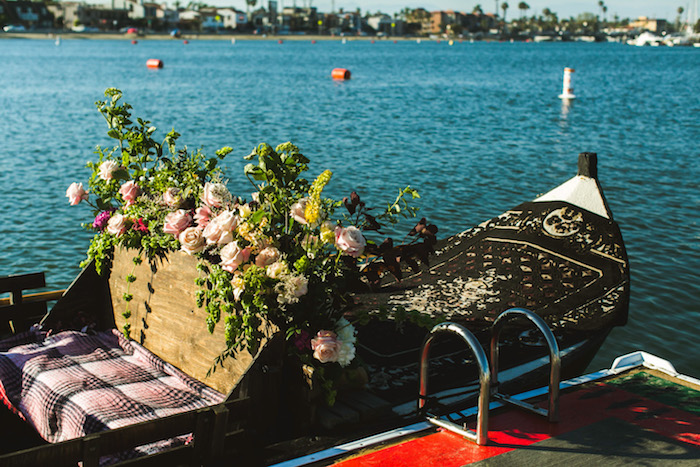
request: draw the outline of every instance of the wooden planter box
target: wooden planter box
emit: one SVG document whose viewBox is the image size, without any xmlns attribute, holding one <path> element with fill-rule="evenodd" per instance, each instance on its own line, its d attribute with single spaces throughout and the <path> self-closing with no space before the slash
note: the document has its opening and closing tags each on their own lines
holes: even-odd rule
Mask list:
<svg viewBox="0 0 700 467">
<path fill-rule="evenodd" d="M 131 338 L 140 343 L 164 360 L 176 366 L 184 372 L 224 394 L 230 393 L 239 383 L 254 362 L 254 356 L 247 351 L 238 352 L 235 358 L 227 358 L 221 366 L 213 367 L 216 358 L 226 350 L 223 319 L 215 328 L 213 334 L 208 331 L 206 322 L 207 312 L 196 304 L 196 293 L 199 287 L 194 283 L 199 274 L 196 269 L 197 259 L 182 252 L 171 252 L 165 259 L 157 260 L 152 266 L 146 259 L 136 266 L 132 258 L 139 255 L 137 251 L 120 249 L 115 252 L 112 270 L 109 279 L 112 306 L 116 327 L 121 330 L 126 321 L 122 314 L 128 308 L 130 312 Z M 268 324 L 263 331 L 267 337 L 261 344 L 260 349 L 264 348 L 269 340 L 278 330 Z M 125 278 L 132 273 L 136 278 L 135 282 L 128 283 Z M 124 300 L 125 292 L 134 296 L 130 303 Z"/>
</svg>

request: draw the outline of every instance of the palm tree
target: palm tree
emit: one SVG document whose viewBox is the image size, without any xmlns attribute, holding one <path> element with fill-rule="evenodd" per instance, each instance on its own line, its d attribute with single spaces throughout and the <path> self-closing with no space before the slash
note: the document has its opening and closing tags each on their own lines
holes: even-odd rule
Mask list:
<svg viewBox="0 0 700 467">
<path fill-rule="evenodd" d="M 526 2 L 521 2 L 518 4 L 518 8 L 521 12 L 521 19 L 522 19 L 524 14 L 530 7 Z"/>
<path fill-rule="evenodd" d="M 552 12 L 551 11 L 548 7 L 546 7 L 542 10 L 542 14 L 544 18 L 545 22 L 545 23 L 549 23 L 549 20 Z"/>
<path fill-rule="evenodd" d="M 478 4 L 473 8 L 472 13 L 473 14 L 479 16 L 483 14 L 483 12 L 482 8 L 480 4 Z"/>
<path fill-rule="evenodd" d="M 678 30 L 680 30 L 681 21 L 681 17 L 684 11 L 684 8 L 682 7 L 678 7 L 677 11 L 678 15 L 676 23 L 677 23 L 676 28 Z"/>
<path fill-rule="evenodd" d="M 506 11 L 509 7 L 508 3 L 507 2 L 503 2 L 501 5 L 501 9 L 503 10 L 503 18 L 504 24 L 506 21 Z"/>
<path fill-rule="evenodd" d="M 255 6 L 257 2 L 257 0 L 245 0 L 246 6 L 246 16 L 248 17 L 250 13 L 250 8 Z"/>
</svg>

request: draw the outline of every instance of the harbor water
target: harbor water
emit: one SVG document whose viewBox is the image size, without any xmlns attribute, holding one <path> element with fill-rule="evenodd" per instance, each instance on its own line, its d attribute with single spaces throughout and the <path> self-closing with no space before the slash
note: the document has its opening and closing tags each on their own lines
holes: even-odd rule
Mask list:
<svg viewBox="0 0 700 467">
<path fill-rule="evenodd" d="M 616 355 L 642 349 L 672 361 L 679 371 L 700 376 L 700 85 L 700 50 L 696 48 L 646 48 L 612 44 L 562 43 L 557 44 L 384 41 L 235 41 L 139 41 L 65 40 L 61 41 L 8 39 L 0 43 L 0 275 L 45 271 L 50 288 L 65 288 L 78 272 L 91 236 L 80 224 L 91 220 L 88 206 L 69 206 L 64 190 L 74 181 L 87 183 L 89 172 L 85 167 L 96 145 L 109 145 L 105 122 L 93 106 L 107 87 L 121 88 L 135 115 L 151 121 L 161 136 L 174 127 L 182 135 L 181 142 L 210 154 L 223 145 L 235 148 L 226 163 L 230 190 L 247 198 L 252 187 L 242 174 L 243 156 L 261 141 L 273 145 L 292 140 L 311 161 L 311 177 L 329 168 L 334 174 L 328 194 L 339 198 L 356 189 L 368 204 L 385 203 L 407 184 L 421 191 L 421 214 L 440 227 L 440 238 L 462 231 L 558 185 L 575 174 L 578 152 L 598 152 L 600 181 L 626 243 L 633 277 L 629 324 L 612 332 L 590 368 L 608 367 Z M 571 81 L 577 98 L 569 102 L 560 100 L 564 67 L 575 68 Z M 331 70 L 337 67 L 348 68 L 353 78 L 346 81 L 332 81 Z M 149 58 L 161 59 L 163 69 L 146 68 Z"/>
</svg>

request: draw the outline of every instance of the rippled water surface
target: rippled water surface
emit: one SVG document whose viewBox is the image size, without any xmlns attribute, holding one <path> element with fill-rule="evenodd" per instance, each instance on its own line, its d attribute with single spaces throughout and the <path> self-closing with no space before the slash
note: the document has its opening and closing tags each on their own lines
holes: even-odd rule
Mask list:
<svg viewBox="0 0 700 467">
<path fill-rule="evenodd" d="M 0 40 L 0 275 L 45 270 L 50 287 L 66 287 L 76 274 L 91 236 L 79 226 L 89 218 L 87 206 L 69 207 L 64 191 L 73 180 L 87 182 L 89 173 L 84 166 L 97 144 L 107 145 L 105 123 L 93 106 L 108 86 L 122 89 L 135 114 L 149 120 L 164 133 L 173 127 L 183 135 L 180 141 L 211 154 L 221 146 L 234 146 L 227 170 L 232 191 L 247 195 L 251 190 L 241 171 L 244 155 L 262 140 L 274 145 L 292 139 L 312 161 L 312 177 L 328 167 L 335 172 L 330 195 L 342 196 L 355 188 L 368 200 L 384 201 L 406 184 L 420 189 L 422 212 L 447 235 L 461 231 L 554 187 L 575 174 L 578 152 L 598 152 L 600 180 L 626 243 L 633 277 L 629 325 L 613 330 L 591 367 L 608 367 L 615 355 L 642 348 L 672 361 L 680 371 L 700 376 L 700 227 L 700 79 L 700 48 L 639 48 L 613 44 L 525 44 L 378 42 L 326 42 L 194 41 L 186 45 L 179 41 L 62 41 Z M 565 66 L 576 68 L 573 82 L 577 99 L 567 106 L 558 98 Z M 349 68 L 353 79 L 335 83 L 329 76 L 333 67 Z M 161 58 L 165 67 L 154 71 L 144 66 L 148 58 Z"/>
</svg>

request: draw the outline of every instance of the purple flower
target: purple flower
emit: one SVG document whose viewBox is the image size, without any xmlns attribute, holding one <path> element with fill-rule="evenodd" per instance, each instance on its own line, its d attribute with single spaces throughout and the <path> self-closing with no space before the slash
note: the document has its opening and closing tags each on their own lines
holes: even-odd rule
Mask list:
<svg viewBox="0 0 700 467">
<path fill-rule="evenodd" d="M 104 211 L 97 215 L 93 223 L 93 228 L 101 231 L 105 229 L 110 218 L 112 214 L 113 210 Z"/>
<path fill-rule="evenodd" d="M 311 349 L 311 336 L 306 330 L 302 330 L 299 334 L 294 341 L 294 345 L 298 348 L 299 351 L 302 351 Z"/>
</svg>

